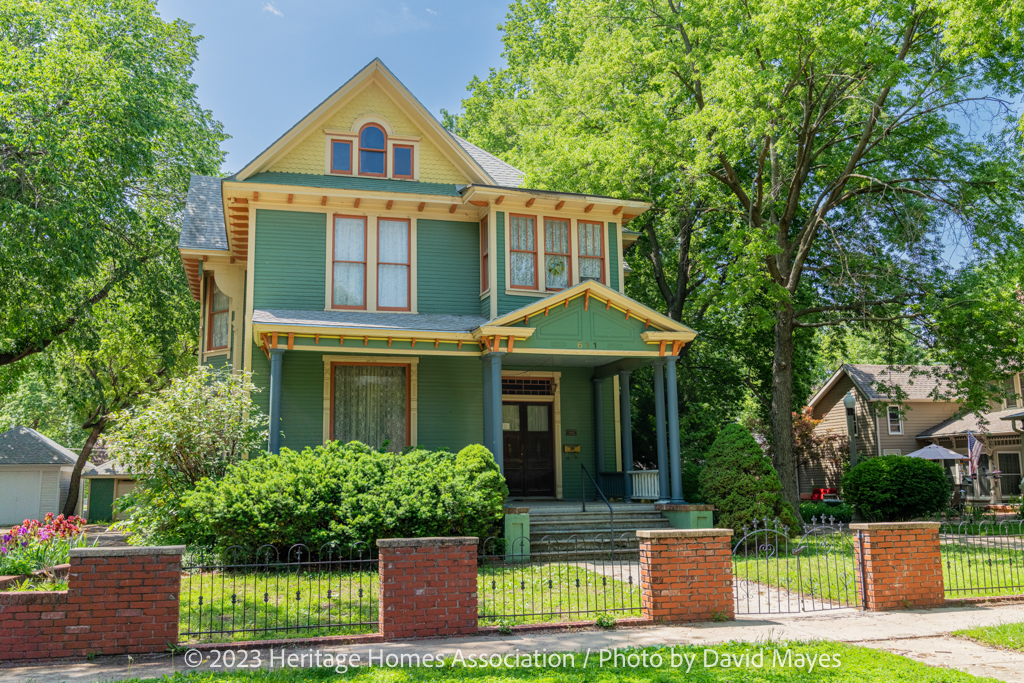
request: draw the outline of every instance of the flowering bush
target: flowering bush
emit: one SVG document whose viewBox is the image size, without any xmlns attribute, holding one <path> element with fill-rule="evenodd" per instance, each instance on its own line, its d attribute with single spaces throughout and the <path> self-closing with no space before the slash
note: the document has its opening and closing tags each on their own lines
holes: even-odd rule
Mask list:
<svg viewBox="0 0 1024 683">
<path fill-rule="evenodd" d="M 21 575 L 69 562 L 70 548 L 83 547 L 86 543 L 84 526 L 86 520 L 77 516 L 66 517 L 62 514 L 56 517 L 48 512 L 43 521 L 26 519 L 21 525 L 13 528 L 0 538 L 0 575 Z"/>
</svg>

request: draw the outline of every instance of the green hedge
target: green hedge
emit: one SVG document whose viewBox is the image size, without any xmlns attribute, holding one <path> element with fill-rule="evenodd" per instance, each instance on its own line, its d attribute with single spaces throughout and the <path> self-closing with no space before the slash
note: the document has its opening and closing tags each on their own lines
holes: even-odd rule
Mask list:
<svg viewBox="0 0 1024 683">
<path fill-rule="evenodd" d="M 282 548 L 303 542 L 314 552 L 325 543 L 336 542 L 347 547 L 359 541 L 373 546 L 378 538 L 491 535 L 501 521 L 508 488 L 490 452 L 481 445 L 468 446 L 459 453 L 414 449 L 399 453 L 376 451 L 358 442 L 331 443 L 297 452 L 284 448 L 279 455 L 268 454 L 231 466 L 224 478 L 217 481 L 204 480 L 184 498 L 183 512 L 188 519 L 187 540 L 194 544 L 224 548 L 235 545 L 251 549 L 267 544 Z"/>
<path fill-rule="evenodd" d="M 898 455 L 884 455 L 863 460 L 844 477 L 842 484 L 843 499 L 859 510 L 868 521 L 875 522 L 906 521 L 939 512 L 946 508 L 950 499 L 950 488 L 941 465 L 925 459 Z"/>
<path fill-rule="evenodd" d="M 847 524 L 851 522 L 854 511 L 853 507 L 845 503 L 830 503 L 818 501 L 800 503 L 800 512 L 803 519 L 806 523 L 811 523 L 812 518 L 818 518 L 819 524 L 827 523 L 830 517 L 834 517 L 836 522 Z"/>
</svg>

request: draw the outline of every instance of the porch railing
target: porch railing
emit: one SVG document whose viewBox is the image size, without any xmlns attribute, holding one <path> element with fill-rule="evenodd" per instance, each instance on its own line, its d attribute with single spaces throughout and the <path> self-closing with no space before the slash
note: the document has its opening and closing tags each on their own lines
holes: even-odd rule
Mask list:
<svg viewBox="0 0 1024 683">
<path fill-rule="evenodd" d="M 631 471 L 628 473 L 632 480 L 632 490 L 634 499 L 659 500 L 661 497 L 660 493 L 659 470 L 644 470 L 640 471 Z"/>
</svg>

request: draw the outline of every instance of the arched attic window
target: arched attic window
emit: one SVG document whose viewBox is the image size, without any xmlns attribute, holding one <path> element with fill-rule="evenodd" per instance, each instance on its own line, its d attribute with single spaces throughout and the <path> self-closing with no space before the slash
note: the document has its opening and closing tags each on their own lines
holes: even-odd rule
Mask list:
<svg viewBox="0 0 1024 683">
<path fill-rule="evenodd" d="M 382 127 L 376 124 L 371 123 L 363 126 L 359 134 L 359 175 L 386 176 L 386 161 L 387 139 L 386 133 Z"/>
</svg>

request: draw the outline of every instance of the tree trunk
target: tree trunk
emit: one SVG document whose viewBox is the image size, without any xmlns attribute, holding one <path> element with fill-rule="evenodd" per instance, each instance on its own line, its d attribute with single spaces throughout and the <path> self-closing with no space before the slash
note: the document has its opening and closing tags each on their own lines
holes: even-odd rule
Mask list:
<svg viewBox="0 0 1024 683">
<path fill-rule="evenodd" d="M 107 419 L 104 415 L 92 425 L 90 434 L 79 455 L 72 473 L 68 494 L 62 513 L 67 517 L 75 514 L 78 502 L 81 474 L 99 437 L 104 430 Z"/>
<path fill-rule="evenodd" d="M 793 366 L 794 346 L 793 337 L 794 327 L 793 306 L 787 302 L 779 305 L 775 327 L 774 360 L 772 374 L 772 401 L 770 414 L 773 445 L 784 498 L 791 503 L 798 518 L 801 519 L 799 509 L 800 501 L 798 479 L 793 448 Z"/>
</svg>

